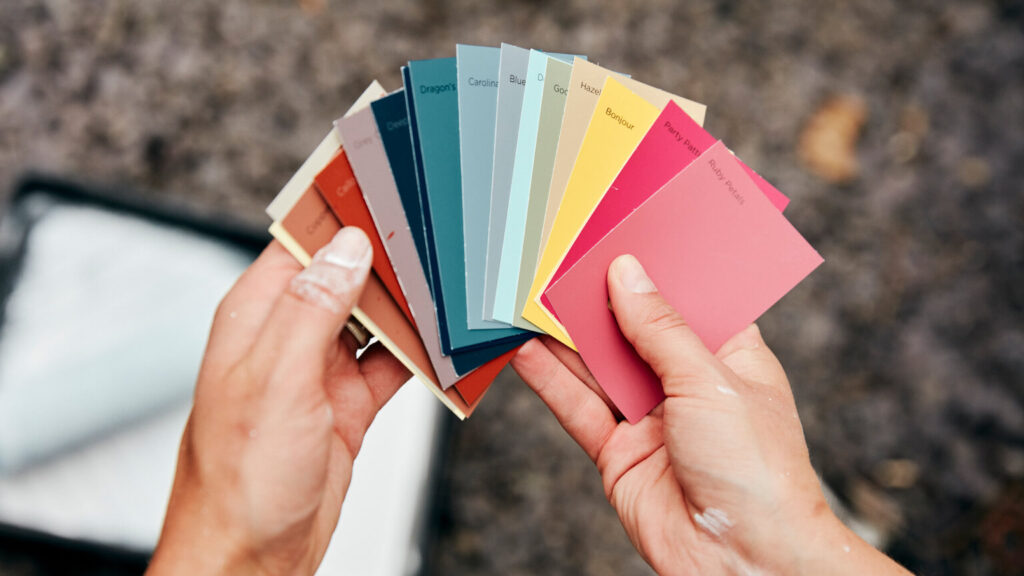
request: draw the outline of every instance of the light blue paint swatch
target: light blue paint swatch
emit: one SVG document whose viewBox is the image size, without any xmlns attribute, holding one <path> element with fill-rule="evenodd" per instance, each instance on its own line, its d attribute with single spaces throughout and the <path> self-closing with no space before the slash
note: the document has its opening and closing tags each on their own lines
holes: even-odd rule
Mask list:
<svg viewBox="0 0 1024 576">
<path fill-rule="evenodd" d="M 462 190 L 463 224 L 466 272 L 465 276 L 467 320 L 469 329 L 491 329 L 509 326 L 484 319 L 483 308 L 486 260 L 496 111 L 497 105 L 500 50 L 494 47 L 456 45 L 458 87 L 458 103 Z"/>
<path fill-rule="evenodd" d="M 516 146 L 530 50 L 503 43 L 501 47 L 498 94 L 494 136 L 494 154 L 492 178 L 490 189 L 490 211 L 489 215 L 486 257 L 484 299 L 481 313 L 484 318 L 492 319 L 499 264 L 504 233 Z"/>
<path fill-rule="evenodd" d="M 514 320 L 515 301 L 526 225 L 527 209 L 529 198 L 544 87 L 545 74 L 549 60 L 554 58 L 571 63 L 572 56 L 550 56 L 541 51 L 531 50 L 529 54 L 526 80 L 521 109 L 503 239 L 500 245 L 500 254 L 492 317 L 496 320 L 511 324 Z"/>
</svg>

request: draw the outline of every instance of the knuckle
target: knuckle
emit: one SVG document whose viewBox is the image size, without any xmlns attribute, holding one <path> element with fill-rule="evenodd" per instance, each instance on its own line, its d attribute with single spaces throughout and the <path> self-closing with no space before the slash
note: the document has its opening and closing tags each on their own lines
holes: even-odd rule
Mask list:
<svg viewBox="0 0 1024 576">
<path fill-rule="evenodd" d="M 650 332 L 657 334 L 663 334 L 669 332 L 675 332 L 688 326 L 685 321 L 672 306 L 665 302 L 661 302 L 650 309 L 645 316 L 642 325 Z"/>
</svg>

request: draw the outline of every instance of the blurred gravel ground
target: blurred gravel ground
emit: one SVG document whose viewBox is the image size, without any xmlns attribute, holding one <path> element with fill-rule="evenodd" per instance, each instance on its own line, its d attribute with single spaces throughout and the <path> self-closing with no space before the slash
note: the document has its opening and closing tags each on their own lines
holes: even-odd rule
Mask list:
<svg viewBox="0 0 1024 576">
<path fill-rule="evenodd" d="M 1024 5 L 1019 1 L 951 2 L 612 2 L 376 2 L 102 1 L 6 1 L 0 9 L 0 190 L 29 167 L 135 187 L 261 222 L 263 207 L 362 88 L 376 76 L 390 89 L 400 86 L 398 68 L 405 60 L 453 55 L 453 43 L 514 44 L 590 54 L 595 61 L 709 105 L 707 127 L 793 199 L 787 215 L 826 257 L 826 265 L 764 317 L 761 328 L 791 375 L 815 465 L 853 510 L 892 534 L 891 553 L 921 574 L 1021 574 L 1024 492 Z M 606 503 L 597 475 L 542 405 L 508 371 L 473 420 L 454 427 L 443 526 L 430 565 L 439 574 L 629 574 L 647 572 Z M 5 561 L 0 551 L 0 572 L 32 573 L 30 564 Z"/>
</svg>

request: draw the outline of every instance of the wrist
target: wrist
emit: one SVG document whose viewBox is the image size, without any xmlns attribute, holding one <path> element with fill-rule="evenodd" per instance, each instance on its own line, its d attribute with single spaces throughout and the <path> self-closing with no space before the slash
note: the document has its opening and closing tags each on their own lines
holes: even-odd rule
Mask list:
<svg viewBox="0 0 1024 576">
<path fill-rule="evenodd" d="M 229 525 L 213 511 L 217 506 L 206 506 L 186 494 L 181 494 L 175 489 L 168 507 L 168 513 L 161 536 L 147 572 L 149 576 L 188 574 L 228 576 L 263 573 L 256 558 L 255 549 L 243 533 Z"/>
<path fill-rule="evenodd" d="M 866 542 L 845 525 L 826 507 L 826 511 L 794 533 L 785 548 L 789 553 L 787 559 L 777 564 L 779 573 L 799 575 L 851 575 L 873 574 L 881 576 L 910 574 L 906 570 L 883 553 Z"/>
</svg>

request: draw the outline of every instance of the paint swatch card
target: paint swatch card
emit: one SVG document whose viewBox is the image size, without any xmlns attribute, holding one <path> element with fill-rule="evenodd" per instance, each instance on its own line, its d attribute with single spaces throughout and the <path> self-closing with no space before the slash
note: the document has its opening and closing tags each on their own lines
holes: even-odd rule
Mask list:
<svg viewBox="0 0 1024 576">
<path fill-rule="evenodd" d="M 376 233 L 376 228 L 348 158 L 347 150 L 359 151 L 367 146 L 367 138 L 360 134 L 358 140 L 351 141 L 346 148 L 338 151 L 333 159 L 314 178 L 316 188 L 343 226 L 354 226 L 364 231 L 370 240 L 373 251 L 373 269 L 408 319 L 414 322 L 412 313 L 408 306 L 399 282 L 380 237 Z M 366 108 L 347 117 L 363 116 L 372 118 L 372 112 Z M 345 131 L 339 131 L 344 139 Z"/>
<path fill-rule="evenodd" d="M 622 254 L 635 254 L 663 295 L 713 352 L 728 339 L 757 318 L 823 262 L 821 256 L 809 245 L 754 183 L 733 155 L 720 143 L 716 143 L 651 197 L 591 249 L 549 290 L 550 301 L 577 345 L 584 361 L 608 396 L 630 422 L 638 421 L 664 398 L 661 383 L 620 332 L 608 303 L 606 276 L 611 260 Z"/>
<path fill-rule="evenodd" d="M 661 113 L 601 199 L 559 264 L 551 282 L 555 282 L 599 240 L 680 171 L 717 141 L 673 102 L 669 102 Z M 758 176 L 755 183 L 778 210 L 783 211 L 789 199 Z M 546 293 L 541 295 L 541 302 L 550 312 L 554 312 Z M 754 173 L 740 162 L 749 175 Z"/>
<path fill-rule="evenodd" d="M 567 58 L 551 56 L 537 50 L 530 50 L 527 67 L 510 185 L 504 234 L 497 248 L 498 256 L 497 280 L 495 289 L 492 318 L 511 325 L 514 321 L 515 299 L 525 231 L 530 189 L 534 163 L 545 77 L 549 60 Z"/>
<path fill-rule="evenodd" d="M 400 284 L 402 292 L 413 314 L 416 326 L 443 388 L 455 385 L 465 400 L 472 402 L 471 397 L 463 389 L 473 384 L 479 375 L 460 380 L 460 376 L 492 360 L 509 349 L 475 351 L 444 356 L 441 351 L 434 306 L 397 186 L 391 170 L 378 126 L 382 124 L 387 128 L 387 120 L 381 123 L 372 109 L 364 109 L 336 122 L 343 139 L 349 143 L 347 149 L 349 161 L 362 192 L 362 196 L 375 229 L 370 235 L 376 249 L 377 243 L 381 243 Z M 463 364 L 472 363 L 470 367 L 459 370 L 455 363 L 456 358 L 460 358 Z M 393 130 L 403 130 L 408 128 L 397 123 L 392 123 Z M 347 223 L 344 215 L 336 211 L 343 223 Z"/>
<path fill-rule="evenodd" d="M 371 273 L 359 301 L 353 311 L 353 316 L 381 341 L 384 346 L 436 395 L 448 409 L 461 419 L 468 417 L 477 405 L 466 403 L 456 390 L 445 391 L 441 388 L 419 336 L 389 294 L 375 273 Z M 283 218 L 271 224 L 270 233 L 304 266 L 308 266 L 314 253 L 331 240 L 341 226 L 310 180 L 305 191 L 296 197 L 291 208 L 284 213 Z"/>
<path fill-rule="evenodd" d="M 500 50 L 494 47 L 456 45 L 458 86 L 459 131 L 462 179 L 463 224 L 466 270 L 465 274 L 467 319 L 470 329 L 480 329 L 508 327 L 503 324 L 484 319 L 484 292 L 491 182 L 495 139 L 495 122 L 497 106 Z"/>
<path fill-rule="evenodd" d="M 274 221 L 282 220 L 295 204 L 305 193 L 314 176 L 332 159 L 341 145 L 341 140 L 336 131 L 332 129 L 327 134 L 267 207 L 266 212 Z M 373 101 L 384 95 L 385 91 L 375 79 L 365 90 L 344 115 L 347 115 L 366 107 Z"/>
<path fill-rule="evenodd" d="M 539 295 L 547 285 L 557 265 L 602 196 L 656 119 L 662 109 L 673 97 L 661 91 L 649 93 L 646 99 L 625 86 L 624 82 L 638 83 L 606 76 L 602 91 L 580 146 L 578 155 L 567 183 L 547 241 L 543 248 L 523 316 L 529 321 L 567 345 L 572 346 L 571 339 L 549 313 L 539 303 Z"/>
<path fill-rule="evenodd" d="M 535 147 L 533 167 L 528 194 L 526 220 L 523 232 L 519 275 L 516 281 L 515 299 L 512 325 L 539 332 L 537 327 L 521 317 L 531 286 L 540 252 L 542 231 L 548 195 L 566 100 L 572 68 L 570 64 L 550 57 L 547 62 Z"/>
<path fill-rule="evenodd" d="M 443 349 L 445 353 L 499 343 L 524 341 L 524 331 L 513 328 L 490 330 L 470 330 L 466 316 L 465 251 L 463 240 L 463 225 L 456 58 L 410 61 L 407 71 L 411 131 L 417 140 L 420 176 L 420 195 L 426 223 L 427 245 L 433 272 L 434 300 L 438 314 Z"/>
<path fill-rule="evenodd" d="M 416 251 L 418 264 L 423 268 L 424 277 L 429 277 L 429 271 L 423 215 L 416 178 L 416 166 L 413 158 L 412 143 L 409 132 L 409 120 L 403 90 L 398 90 L 370 104 L 387 158 L 390 173 L 393 179 Z"/>
<path fill-rule="evenodd" d="M 485 271 L 484 300 L 481 313 L 484 317 L 493 318 L 494 297 L 497 285 L 501 245 L 503 239 L 517 142 L 530 50 L 503 43 L 501 47 L 498 86 L 497 110 L 495 119 L 493 172 L 490 190 L 490 207 Z"/>
<path fill-rule="evenodd" d="M 574 63 L 556 155 L 549 190 L 544 225 L 542 229 L 541 245 L 546 244 L 565 190 L 586 131 L 607 77 L 614 77 L 628 88 L 660 109 L 670 100 L 674 101 L 699 124 L 703 124 L 706 107 L 702 104 L 677 96 L 631 79 L 591 63 L 582 61 Z M 534 300 L 537 295 L 532 293 L 529 300 Z"/>
<path fill-rule="evenodd" d="M 616 407 L 634 423 L 664 398 L 659 381 L 624 339 L 608 306 L 607 268 L 623 252 L 637 256 L 663 293 L 711 350 L 757 318 L 823 261 L 781 213 L 789 200 L 702 128 L 707 107 L 589 62 L 583 57 L 530 50 L 503 43 L 498 47 L 455 45 L 455 57 L 410 61 L 401 69 L 403 89 L 387 95 L 375 81 L 328 133 L 267 208 L 274 237 L 304 265 L 344 224 L 365 230 L 374 249 L 373 272 L 353 314 L 460 419 L 469 415 L 524 341 L 543 332 L 576 349 Z"/>
</svg>

